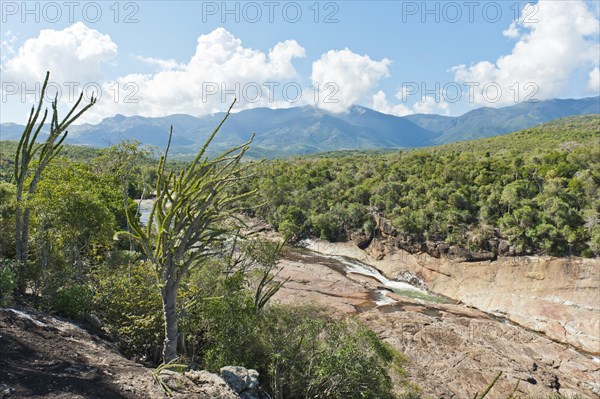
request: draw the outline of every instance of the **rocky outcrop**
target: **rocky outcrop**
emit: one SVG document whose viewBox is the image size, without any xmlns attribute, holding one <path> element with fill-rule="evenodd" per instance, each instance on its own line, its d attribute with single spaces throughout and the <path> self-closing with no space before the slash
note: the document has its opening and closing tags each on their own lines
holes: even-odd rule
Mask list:
<svg viewBox="0 0 600 399">
<path fill-rule="evenodd" d="M 95 398 L 99 397 L 131 399 L 162 399 L 166 397 L 164 390 L 160 388 L 153 376 L 154 371 L 123 357 L 115 345 L 102 339 L 71 322 L 31 310 L 0 308 L 0 399 L 25 398 Z M 258 385 L 258 372 L 240 367 L 223 367 L 219 375 L 204 371 L 192 370 L 182 373 L 162 369 L 158 377 L 169 388 L 171 397 L 179 399 L 271 399 Z"/>
<path fill-rule="evenodd" d="M 159 377 L 171 392 L 172 397 L 179 399 L 270 399 L 270 396 L 260 388 L 258 380 L 258 371 L 236 366 L 228 366 L 220 369 L 219 375 L 203 370 L 193 370 L 182 373 L 166 370 L 161 371 Z"/>
<path fill-rule="evenodd" d="M 227 366 L 220 369 L 220 376 L 229 386 L 232 390 L 238 394 L 241 399 L 270 399 L 270 396 L 260 388 L 258 379 L 259 374 L 256 370 L 243 368 L 238 366 Z"/>
<path fill-rule="evenodd" d="M 600 260 L 596 259 L 523 256 L 500 257 L 495 260 L 464 261 L 464 256 L 444 256 L 439 259 L 426 253 L 413 254 L 398 248 L 393 240 L 374 239 L 364 251 L 352 243 L 328 243 L 318 240 L 309 241 L 308 248 L 330 255 L 343 255 L 355 258 L 378 269 L 388 278 L 406 280 L 407 273 L 425 282 L 429 290 L 463 303 L 508 319 L 525 327 L 545 334 L 553 340 L 569 344 L 591 353 L 600 354 Z"/>
<path fill-rule="evenodd" d="M 178 399 L 210 399 L 214 398 L 225 399 L 239 399 L 239 395 L 231 389 L 227 383 L 219 376 L 204 370 L 200 371 L 189 371 L 184 373 L 180 373 L 169 370 L 164 370 L 160 373 L 159 377 L 165 385 L 170 391 L 171 396 Z"/>
<path fill-rule="evenodd" d="M 595 354 L 600 354 L 600 261 L 596 259 L 537 257 L 502 257 L 494 261 L 481 261 L 465 262 L 445 257 L 439 259 L 426 255 L 412 255 L 380 242 L 366 249 L 372 264 L 391 279 L 408 271 L 422 278 L 430 290 L 499 316 L 505 317 L 530 329 L 544 333 L 554 340 L 566 343 Z"/>
<path fill-rule="evenodd" d="M 371 258 L 352 243 L 334 244 L 318 241 L 308 241 L 308 247 L 314 250 L 320 249 L 325 256 L 303 250 L 295 254 L 286 253 L 281 262 L 280 279 L 291 278 L 273 298 L 275 302 L 294 304 L 316 304 L 326 306 L 338 312 L 354 313 L 381 337 L 405 355 L 408 360 L 405 366 L 410 381 L 420 386 L 426 397 L 453 398 L 473 397 L 476 392 L 481 393 L 501 371 L 503 375 L 487 397 L 505 399 L 518 383 L 517 397 L 547 397 L 553 394 L 594 398 L 600 395 L 600 360 L 588 354 L 578 352 L 567 345 L 555 342 L 544 335 L 462 304 L 426 302 L 422 300 L 399 295 L 383 290 L 378 280 L 345 271 L 336 260 L 337 256 L 352 257 L 363 261 Z M 386 295 L 388 302 L 373 293 Z"/>
</svg>

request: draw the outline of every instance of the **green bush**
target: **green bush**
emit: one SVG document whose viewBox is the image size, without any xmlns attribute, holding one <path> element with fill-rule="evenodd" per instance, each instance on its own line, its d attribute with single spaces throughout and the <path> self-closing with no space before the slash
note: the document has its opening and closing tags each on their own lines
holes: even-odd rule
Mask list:
<svg viewBox="0 0 600 399">
<path fill-rule="evenodd" d="M 160 353 L 164 337 L 160 293 L 158 289 L 155 273 L 151 266 L 144 262 L 136 261 L 137 255 L 129 251 L 116 251 L 108 257 L 106 262 L 97 269 L 94 275 L 97 289 L 93 301 L 96 314 L 103 324 L 104 328 L 115 335 L 118 339 L 122 350 L 128 355 L 142 358 L 157 363 L 160 359 Z"/>
<path fill-rule="evenodd" d="M 16 190 L 15 185 L 0 180 L 0 258 L 11 258 L 15 257 L 15 235 L 14 231 L 15 227 L 16 197 Z"/>
<path fill-rule="evenodd" d="M 10 302 L 13 291 L 17 288 L 16 275 L 14 271 L 15 261 L 8 259 L 0 259 L 0 306 L 7 306 Z"/>
<path fill-rule="evenodd" d="M 52 309 L 58 313 L 71 318 L 78 320 L 82 319 L 89 314 L 92 308 L 92 303 L 94 292 L 90 286 L 83 284 L 75 284 L 70 286 L 59 288 L 51 300 Z"/>
<path fill-rule="evenodd" d="M 392 347 L 379 339 L 375 333 L 354 319 L 334 320 L 326 312 L 313 308 L 291 307 L 273 307 L 263 315 L 261 333 L 262 348 L 269 360 L 267 374 L 269 378 L 268 382 L 274 395 L 282 394 L 286 398 L 329 398 L 333 399 L 352 398 L 368 398 L 377 399 L 394 398 L 392 381 L 388 372 L 401 373 L 403 358 Z"/>
<path fill-rule="evenodd" d="M 354 319 L 338 320 L 325 310 L 313 307 L 286 306 L 272 305 L 259 309 L 254 301 L 255 287 L 251 284 L 253 272 L 252 268 L 229 269 L 216 259 L 191 274 L 182 284 L 179 301 L 181 308 L 180 332 L 183 336 L 183 345 L 189 361 L 204 369 L 215 371 L 226 365 L 238 365 L 258 370 L 261 377 L 261 384 L 276 397 L 280 394 L 287 399 L 314 398 L 365 398 L 380 399 L 393 398 L 393 385 L 389 373 L 402 374 L 401 366 L 403 361 L 401 355 L 377 337 L 375 333 Z M 259 262 L 261 256 L 272 257 L 264 253 L 265 248 L 255 243 L 246 243 L 249 258 Z"/>
<path fill-rule="evenodd" d="M 388 372 L 402 374 L 401 366 L 404 359 L 393 348 L 379 339 L 374 332 L 353 319 L 335 320 L 323 310 L 311 307 L 272 306 L 257 314 L 254 310 L 251 298 L 220 296 L 203 301 L 196 314 L 190 317 L 182 326 L 202 326 L 202 331 L 196 331 L 195 337 L 199 339 L 195 347 L 196 361 L 201 368 L 216 371 L 222 366 L 234 364 L 258 370 L 261 376 L 261 384 L 276 397 L 282 396 L 289 399 L 328 398 L 334 399 L 361 398 L 383 399 L 394 398 L 392 381 Z"/>
</svg>

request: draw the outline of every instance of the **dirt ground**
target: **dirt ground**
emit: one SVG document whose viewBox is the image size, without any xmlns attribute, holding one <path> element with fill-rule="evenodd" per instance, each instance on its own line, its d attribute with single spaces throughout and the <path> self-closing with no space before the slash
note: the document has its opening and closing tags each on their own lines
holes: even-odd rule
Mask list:
<svg viewBox="0 0 600 399">
<path fill-rule="evenodd" d="M 154 384 L 151 374 L 151 370 L 123 357 L 114 345 L 72 323 L 29 310 L 20 310 L 0 308 L 0 399 L 9 398 L 67 398 L 71 399 L 90 398 L 116 399 L 121 398 L 163 398 L 163 394 Z"/>
</svg>

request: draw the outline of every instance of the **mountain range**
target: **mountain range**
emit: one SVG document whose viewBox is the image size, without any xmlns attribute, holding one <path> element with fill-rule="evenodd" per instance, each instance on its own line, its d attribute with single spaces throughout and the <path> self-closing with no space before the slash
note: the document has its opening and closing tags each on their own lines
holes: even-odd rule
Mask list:
<svg viewBox="0 0 600 399">
<path fill-rule="evenodd" d="M 255 158 L 269 158 L 339 150 L 412 148 L 435 145 L 503 134 L 530 127 L 565 116 L 585 114 L 600 114 L 600 96 L 580 99 L 556 99 L 516 105 L 502 108 L 479 108 L 457 117 L 428 114 L 417 114 L 401 117 L 385 114 L 360 106 L 354 106 L 344 113 L 335 114 L 310 106 L 281 109 L 258 108 L 241 111 L 230 115 L 213 142 L 212 149 L 215 153 L 245 142 L 254 131 L 256 135 L 248 155 Z M 172 153 L 181 157 L 192 156 L 225 114 L 219 113 L 200 117 L 180 114 L 159 117 L 126 116 L 120 115 L 106 118 L 97 124 L 84 124 L 71 127 L 67 143 L 104 147 L 126 139 L 134 139 L 146 144 L 163 148 L 166 144 L 169 128 L 173 125 Z M 10 123 L 0 124 L 0 140 L 17 140 L 25 129 L 22 125 Z"/>
</svg>

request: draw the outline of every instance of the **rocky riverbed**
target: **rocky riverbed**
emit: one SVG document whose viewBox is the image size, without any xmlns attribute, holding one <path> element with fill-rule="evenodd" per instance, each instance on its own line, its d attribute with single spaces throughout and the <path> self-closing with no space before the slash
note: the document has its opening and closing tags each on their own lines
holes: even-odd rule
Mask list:
<svg viewBox="0 0 600 399">
<path fill-rule="evenodd" d="M 355 314 L 372 328 L 384 339 L 406 355 L 409 360 L 407 367 L 410 379 L 420 386 L 425 395 L 443 398 L 466 398 L 482 392 L 501 371 L 502 375 L 488 398 L 506 398 L 515 388 L 517 397 L 546 397 L 552 394 L 596 398 L 600 393 L 600 358 L 567 342 L 556 342 L 556 337 L 546 331 L 538 319 L 525 317 L 520 324 L 512 321 L 511 307 L 507 305 L 504 312 L 483 312 L 474 305 L 466 306 L 468 296 L 461 300 L 461 292 L 474 292 L 473 298 L 481 298 L 485 287 L 490 298 L 495 298 L 497 286 L 505 287 L 490 281 L 489 274 L 480 276 L 480 286 L 476 291 L 475 276 L 471 280 L 470 286 L 461 291 L 461 281 L 450 274 L 449 280 L 458 280 L 454 284 L 446 283 L 447 289 L 442 289 L 441 281 L 421 271 L 420 259 L 399 253 L 375 257 L 371 253 L 363 251 L 351 243 L 335 244 L 314 240 L 304 242 L 305 249 L 287 249 L 281 264 L 280 278 L 290 278 L 273 300 L 283 303 L 298 303 L 323 305 L 342 313 Z M 528 278 L 524 274 L 523 281 L 515 281 L 514 286 L 522 287 L 520 296 L 514 297 L 514 304 L 528 292 L 525 288 Z M 554 294 L 558 298 L 567 291 L 564 281 L 557 283 L 563 288 Z M 574 329 L 589 321 L 584 319 L 575 319 Z M 558 276 L 545 273 L 546 284 L 552 286 L 550 279 Z M 563 302 L 553 301 L 556 305 L 568 301 L 568 292 Z M 519 275 L 513 273 L 509 278 L 518 279 Z M 559 312 L 557 321 L 566 316 Z M 495 276 L 503 274 L 497 269 Z M 588 342 L 580 339 L 574 343 Z M 591 335 L 591 342 L 598 338 Z M 395 280 L 400 275 L 402 282 Z M 433 290 L 445 295 L 436 295 Z"/>
</svg>

